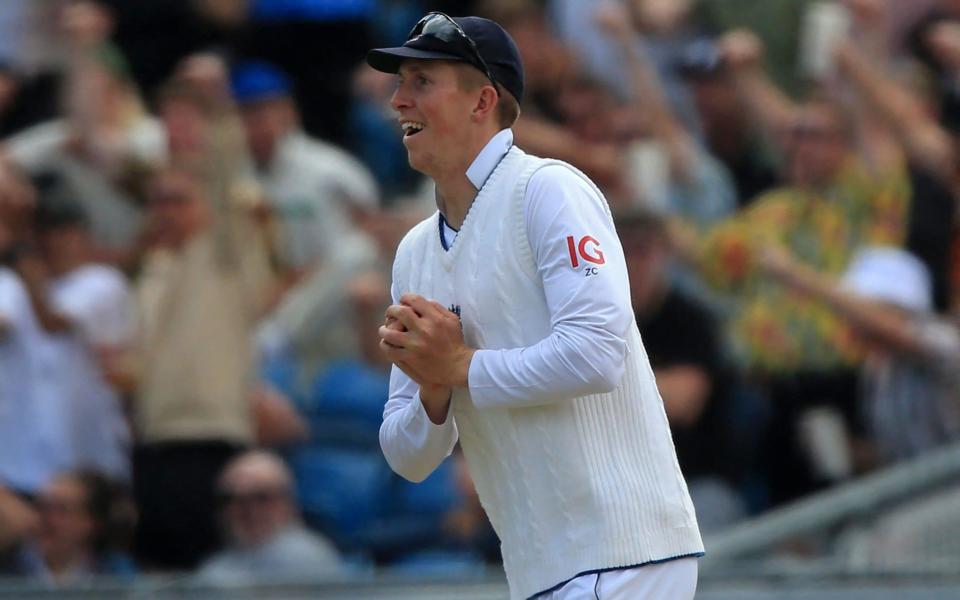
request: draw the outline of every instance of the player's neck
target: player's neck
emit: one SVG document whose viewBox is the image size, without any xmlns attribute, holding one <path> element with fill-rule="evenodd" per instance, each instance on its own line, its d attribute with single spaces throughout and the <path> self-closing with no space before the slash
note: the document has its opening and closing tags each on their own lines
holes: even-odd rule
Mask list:
<svg viewBox="0 0 960 600">
<path fill-rule="evenodd" d="M 469 209 L 477 194 L 478 190 L 466 175 L 467 171 L 497 132 L 491 124 L 473 131 L 473 134 L 464 146 L 463 160 L 458 160 L 456 166 L 443 173 L 434 173 L 433 178 L 437 185 L 438 207 L 449 225 L 455 229 L 459 229 Z"/>
<path fill-rule="evenodd" d="M 437 199 L 438 207 L 448 224 L 453 228 L 459 230 L 468 211 L 477 194 L 477 190 L 464 173 L 460 173 L 459 177 L 455 176 L 441 180 L 435 180 L 437 185 Z"/>
</svg>

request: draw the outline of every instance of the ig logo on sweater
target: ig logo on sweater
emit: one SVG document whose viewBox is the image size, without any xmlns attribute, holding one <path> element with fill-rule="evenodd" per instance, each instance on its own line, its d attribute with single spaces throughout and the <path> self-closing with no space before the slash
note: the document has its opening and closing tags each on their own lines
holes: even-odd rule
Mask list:
<svg viewBox="0 0 960 600">
<path fill-rule="evenodd" d="M 574 236 L 568 236 L 566 239 L 572 267 L 576 269 L 580 267 L 580 260 L 593 265 L 601 265 L 605 264 L 605 258 L 603 253 L 600 249 L 598 240 L 593 237 L 588 235 L 583 237 L 576 243 Z M 585 268 L 585 276 L 589 277 L 599 273 L 598 269 L 594 266 L 587 265 Z"/>
</svg>

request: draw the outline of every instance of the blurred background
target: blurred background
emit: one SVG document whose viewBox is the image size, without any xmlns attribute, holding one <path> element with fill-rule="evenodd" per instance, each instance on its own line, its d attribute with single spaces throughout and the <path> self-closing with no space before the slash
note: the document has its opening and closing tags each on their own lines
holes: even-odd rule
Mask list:
<svg viewBox="0 0 960 600">
<path fill-rule="evenodd" d="M 419 486 L 393 475 L 379 451 L 378 430 L 390 376 L 375 334 L 389 300 L 390 268 L 396 245 L 409 227 L 434 211 L 432 184 L 410 169 L 389 101 L 395 81 L 365 66 L 366 49 L 399 44 L 427 10 L 493 17 L 516 38 L 525 65 L 527 94 L 515 141 L 530 153 L 567 160 L 594 178 L 613 209 L 629 266 L 634 307 L 706 540 L 699 598 L 955 598 L 960 596 L 960 267 L 956 201 L 960 188 L 960 2 L 953 0 L 448 0 L 2 0 L 0 21 L 0 597 L 506 598 L 497 542 L 457 452 Z"/>
</svg>

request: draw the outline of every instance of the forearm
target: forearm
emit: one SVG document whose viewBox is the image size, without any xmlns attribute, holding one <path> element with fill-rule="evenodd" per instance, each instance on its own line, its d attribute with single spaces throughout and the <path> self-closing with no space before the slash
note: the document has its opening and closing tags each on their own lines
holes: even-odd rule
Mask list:
<svg viewBox="0 0 960 600">
<path fill-rule="evenodd" d="M 469 367 L 468 382 L 473 404 L 481 408 L 536 406 L 609 391 L 618 385 L 625 369 L 626 339 L 634 320 L 629 294 L 628 275 L 622 249 L 603 199 L 583 180 L 565 167 L 553 165 L 543 168 L 531 177 L 527 185 L 526 230 L 542 285 L 550 327 L 543 338 L 524 346 L 510 349 L 480 349 L 474 354 Z M 570 248 L 574 240 L 580 240 L 579 255 L 591 258 L 592 276 L 585 277 L 578 259 Z M 591 240 L 596 251 L 592 256 L 586 249 Z"/>
<path fill-rule="evenodd" d="M 379 436 L 382 450 L 387 462 L 394 471 L 410 481 L 418 482 L 427 478 L 452 451 L 457 439 L 457 429 L 448 409 L 443 421 L 438 424 L 433 422 L 427 412 L 416 383 L 394 367 L 391 377 L 391 396 L 386 405 Z"/>
<path fill-rule="evenodd" d="M 924 112 L 921 101 L 908 90 L 887 77 L 880 67 L 873 62 L 864 52 L 852 44 L 845 44 L 838 54 L 838 62 L 859 96 L 881 121 L 886 124 L 914 161 L 942 176 L 950 176 L 954 162 L 953 148 L 949 135 Z"/>
<path fill-rule="evenodd" d="M 839 314 L 852 326 L 863 333 L 879 339 L 899 351 L 908 352 L 921 350 L 908 325 L 893 309 L 858 296 L 843 289 L 838 282 L 798 262 L 790 275 L 779 277 L 782 282 L 802 293 L 822 301 Z"/>
<path fill-rule="evenodd" d="M 504 350 L 477 350 L 470 367 L 469 386 L 473 404 L 480 408 L 537 406 L 610 391 L 617 386 L 625 370 L 626 344 L 622 338 L 600 327 L 569 327 L 555 332 L 534 346 Z"/>
<path fill-rule="evenodd" d="M 35 316 L 43 329 L 51 333 L 65 332 L 73 329 L 73 323 L 65 316 L 56 311 L 49 301 L 47 288 L 48 282 L 45 272 L 45 267 L 39 258 L 31 254 L 26 254 L 18 260 L 16 268 L 27 291 Z"/>
<path fill-rule="evenodd" d="M 631 92 L 634 101 L 642 101 L 644 110 L 648 113 L 653 133 L 666 147 L 669 154 L 671 170 L 680 179 L 684 181 L 690 179 L 693 166 L 694 154 L 692 140 L 674 115 L 663 92 L 662 85 L 654 66 L 650 62 L 646 54 L 631 40 L 624 40 L 619 47 L 627 67 Z"/>
<path fill-rule="evenodd" d="M 766 136 L 773 141 L 778 142 L 782 131 L 789 126 L 798 110 L 796 104 L 773 83 L 760 67 L 751 67 L 734 71 L 734 81 L 741 98 L 745 104 L 748 112 L 756 118 Z"/>
<path fill-rule="evenodd" d="M 427 386 L 421 385 L 419 392 L 419 398 L 424 410 L 433 425 L 442 425 L 448 421 L 450 406 L 452 399 L 452 388 L 448 388 L 443 386 Z"/>
</svg>

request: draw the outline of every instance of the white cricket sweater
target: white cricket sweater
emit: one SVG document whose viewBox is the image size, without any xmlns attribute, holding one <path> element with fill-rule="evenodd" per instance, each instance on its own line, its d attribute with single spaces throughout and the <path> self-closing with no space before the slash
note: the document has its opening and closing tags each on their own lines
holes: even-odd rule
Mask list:
<svg viewBox="0 0 960 600">
<path fill-rule="evenodd" d="M 513 599 L 526 598 L 587 572 L 632 566 L 702 553 L 703 548 L 689 495 L 677 462 L 663 406 L 635 322 L 624 334 L 627 350 L 623 376 L 612 391 L 527 405 L 485 403 L 480 409 L 472 402 L 470 389 L 455 389 L 451 412 L 481 502 L 501 540 L 504 564 Z M 397 294 L 412 292 L 459 309 L 466 343 L 480 349 L 514 349 L 531 347 L 552 334 L 551 315 L 524 226 L 526 186 L 532 175 L 543 166 L 563 164 L 530 156 L 514 147 L 504 156 L 475 199 L 454 246 L 447 253 L 440 244 L 437 214 L 416 226 L 402 241 L 394 267 L 394 288 Z M 564 165 L 590 184 L 588 179 L 570 166 Z"/>
</svg>

